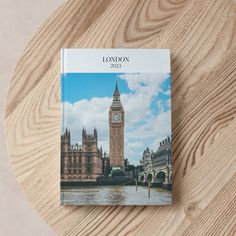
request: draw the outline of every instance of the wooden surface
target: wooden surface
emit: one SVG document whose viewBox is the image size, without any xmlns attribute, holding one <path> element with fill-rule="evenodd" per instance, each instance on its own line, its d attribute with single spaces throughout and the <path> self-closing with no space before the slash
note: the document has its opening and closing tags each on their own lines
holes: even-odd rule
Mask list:
<svg viewBox="0 0 236 236">
<path fill-rule="evenodd" d="M 41 26 L 27 46 L 16 68 L 11 83 L 7 99 L 5 123 L 7 144 L 13 168 L 17 179 L 33 206 L 45 220 L 60 235 L 202 235 L 236 235 L 236 80 L 236 2 L 232 0 L 159 0 L 152 1 L 110 0 L 75 0 L 66 2 Z M 172 116 L 174 160 L 173 187 L 174 206 L 166 207 L 120 207 L 116 206 L 59 207 L 60 96 L 59 87 L 60 59 L 59 50 L 63 47 L 119 47 L 170 48 L 172 54 L 173 100 L 172 104 L 173 108 Z"/>
</svg>

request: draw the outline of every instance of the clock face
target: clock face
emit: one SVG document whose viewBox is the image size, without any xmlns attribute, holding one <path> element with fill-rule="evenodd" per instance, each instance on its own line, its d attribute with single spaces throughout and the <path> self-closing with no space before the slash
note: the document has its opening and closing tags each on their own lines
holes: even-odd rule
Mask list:
<svg viewBox="0 0 236 236">
<path fill-rule="evenodd" d="M 112 121 L 115 122 L 120 122 L 121 121 L 121 117 L 120 113 L 113 113 L 112 116 Z"/>
</svg>

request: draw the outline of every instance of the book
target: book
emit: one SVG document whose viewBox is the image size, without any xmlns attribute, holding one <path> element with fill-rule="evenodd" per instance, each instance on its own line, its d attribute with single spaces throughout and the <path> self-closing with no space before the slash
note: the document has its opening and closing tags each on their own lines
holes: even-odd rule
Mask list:
<svg viewBox="0 0 236 236">
<path fill-rule="evenodd" d="M 60 158 L 61 162 L 60 196 L 62 205 L 170 205 L 172 201 L 172 176 L 171 123 L 171 84 L 170 49 L 61 49 L 61 154 Z"/>
</svg>

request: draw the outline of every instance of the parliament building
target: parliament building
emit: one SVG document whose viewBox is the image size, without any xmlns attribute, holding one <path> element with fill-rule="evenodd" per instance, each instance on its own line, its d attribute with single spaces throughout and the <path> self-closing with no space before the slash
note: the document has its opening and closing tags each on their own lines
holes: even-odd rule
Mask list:
<svg viewBox="0 0 236 236">
<path fill-rule="evenodd" d="M 61 137 L 61 180 L 66 182 L 67 181 L 96 181 L 97 177 L 102 175 L 106 175 L 109 165 L 109 159 L 105 152 L 103 152 L 102 148 L 98 149 L 98 138 L 97 131 L 98 130 L 94 129 L 93 134 L 88 134 L 84 128 L 82 134 L 82 145 L 74 144 L 76 145 L 71 145 L 71 135 L 70 130 L 66 129 L 64 133 Z"/>
<path fill-rule="evenodd" d="M 117 82 L 116 83 L 115 90 L 113 94 L 113 100 L 109 110 L 109 157 L 104 151 L 103 153 L 102 147 L 98 149 L 98 134 L 96 128 L 94 128 L 93 134 L 88 134 L 83 127 L 82 134 L 82 145 L 74 144 L 73 146 L 71 143 L 71 132 L 67 128 L 61 136 L 61 182 L 92 182 L 96 181 L 98 177 L 103 176 L 107 176 L 110 172 L 112 168 L 119 168 L 124 169 L 124 110 L 120 100 L 120 95 Z"/>
</svg>

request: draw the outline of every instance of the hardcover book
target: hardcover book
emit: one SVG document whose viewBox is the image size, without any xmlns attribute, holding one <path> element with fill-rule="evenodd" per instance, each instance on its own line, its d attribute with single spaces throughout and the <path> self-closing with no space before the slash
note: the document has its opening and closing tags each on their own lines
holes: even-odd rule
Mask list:
<svg viewBox="0 0 236 236">
<path fill-rule="evenodd" d="M 61 191 L 61 205 L 170 205 L 172 201 L 171 195 L 172 183 L 171 120 L 171 88 L 170 55 L 169 49 L 61 49 L 61 104 L 62 108 L 61 123 L 61 177 L 60 181 Z"/>
</svg>

